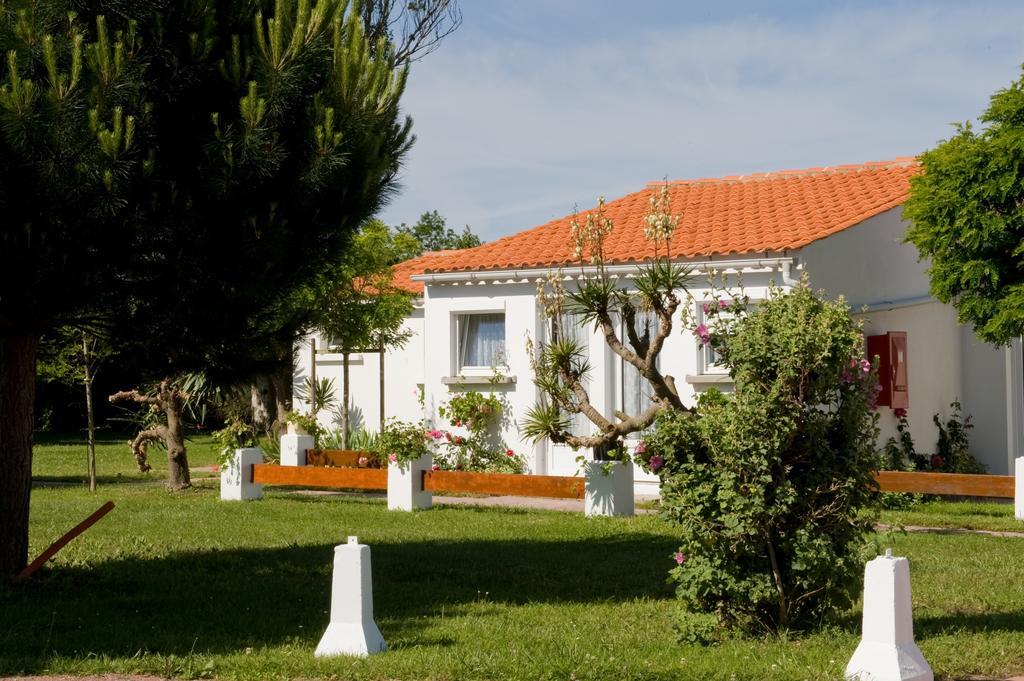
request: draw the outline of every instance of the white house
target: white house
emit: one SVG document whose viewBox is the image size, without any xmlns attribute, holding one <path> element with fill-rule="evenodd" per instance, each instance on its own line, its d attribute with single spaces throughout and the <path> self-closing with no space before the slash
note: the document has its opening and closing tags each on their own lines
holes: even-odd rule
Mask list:
<svg viewBox="0 0 1024 681">
<path fill-rule="evenodd" d="M 977 340 L 970 329 L 958 325 L 954 309 L 933 299 L 915 248 L 903 242 L 907 226 L 900 212 L 917 165 L 911 157 L 887 162 L 671 182 L 672 212 L 683 216 L 672 241 L 672 255 L 696 270 L 690 291 L 697 312 L 708 293 L 707 272 L 725 273 L 734 285 L 741 276 L 744 292 L 754 301 L 764 296 L 771 282 L 787 288 L 806 271 L 813 286 L 835 296 L 842 294 L 864 320 L 865 335 L 905 332 L 907 344 L 899 349 L 906 374 L 898 378 L 908 397 L 908 420 L 918 451 L 933 452 L 937 438 L 932 414 L 947 415 L 950 403 L 957 398 L 976 426 L 971 435 L 972 453 L 995 474 L 1010 474 L 1014 456 L 1024 452 L 1021 414 L 1024 407 L 1024 375 L 1021 342 L 999 350 Z M 531 473 L 572 475 L 577 471 L 576 452 L 550 442 L 530 443 L 520 436 L 516 422 L 540 396 L 533 383 L 526 347 L 526 338 L 545 339 L 545 321 L 536 301 L 537 282 L 554 270 L 571 279 L 579 270 L 570 243 L 569 216 L 471 249 L 427 254 L 396 267 L 395 281 L 418 295 L 415 312 L 406 322 L 414 337 L 405 348 L 385 354 L 385 415 L 441 425 L 437 408 L 462 386 L 503 393 L 512 411 L 502 434 L 509 445 L 527 456 Z M 627 281 L 652 251 L 641 224 L 651 194 L 663 184 L 655 183 L 605 205 L 615 226 L 606 243 L 611 271 Z M 706 388 L 729 389 L 729 378 L 714 362 L 714 354 L 700 347 L 690 329 L 680 326 L 666 343 L 660 358 L 662 372 L 674 375 L 687 403 Z M 583 330 L 593 368 L 591 396 L 598 409 L 633 411 L 648 398 L 634 370 L 614 356 L 595 332 Z M 379 418 L 379 355 L 354 355 L 351 374 L 354 418 L 376 431 Z M 340 358 L 322 338 L 314 338 L 317 376 L 335 377 L 340 390 Z M 299 354 L 295 385 L 309 375 L 313 355 L 305 344 Z M 881 408 L 882 442 L 895 432 L 896 419 L 891 408 Z M 656 479 L 636 470 L 637 493 L 656 492 Z M 336 415 L 320 414 L 325 425 L 335 423 Z"/>
</svg>

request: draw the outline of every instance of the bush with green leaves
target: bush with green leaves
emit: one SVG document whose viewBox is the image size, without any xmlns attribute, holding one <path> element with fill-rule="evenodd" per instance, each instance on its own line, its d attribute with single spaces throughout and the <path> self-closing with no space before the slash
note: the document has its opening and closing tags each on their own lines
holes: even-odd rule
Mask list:
<svg viewBox="0 0 1024 681">
<path fill-rule="evenodd" d="M 756 310 L 718 325 L 713 310 L 704 342 L 713 342 L 735 381 L 733 394 L 704 393 L 694 414 L 664 409 L 644 443 L 641 464 L 657 469 L 662 480 L 662 513 L 680 528 L 681 542 L 671 574 L 681 603 L 680 633 L 683 638 L 705 640 L 729 628 L 755 633 L 800 630 L 849 605 L 858 590 L 866 535 L 871 529 L 870 503 L 874 494 L 872 470 L 876 462 L 877 417 L 872 409 L 878 385 L 872 365 L 865 359 L 863 334 L 844 303 L 826 301 L 804 283 L 788 292 L 773 289 Z"/>
<path fill-rule="evenodd" d="M 434 440 L 421 423 L 414 423 L 404 422 L 395 418 L 390 418 L 376 439 L 373 450 L 380 460 L 404 465 L 417 460 L 426 454 L 431 454 L 433 450 L 432 445 Z"/>
<path fill-rule="evenodd" d="M 430 431 L 439 445 L 434 464 L 440 469 L 508 473 L 522 473 L 525 469 L 525 458 L 508 447 L 501 436 L 499 427 L 505 408 L 502 399 L 493 394 L 485 396 L 479 391 L 467 390 L 456 394 L 438 409 L 439 416 L 456 428 L 464 429 L 465 435 L 445 430 Z"/>
<path fill-rule="evenodd" d="M 251 425 L 239 420 L 234 420 L 227 423 L 223 429 L 213 432 L 212 437 L 219 446 L 218 462 L 221 467 L 233 465 L 235 450 L 246 448 L 256 447 L 258 443 L 255 428 Z"/>
</svg>

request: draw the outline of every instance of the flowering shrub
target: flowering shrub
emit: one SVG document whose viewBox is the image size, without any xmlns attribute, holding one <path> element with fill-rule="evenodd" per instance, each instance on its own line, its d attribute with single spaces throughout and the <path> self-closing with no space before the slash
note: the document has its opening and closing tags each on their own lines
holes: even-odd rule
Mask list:
<svg viewBox="0 0 1024 681">
<path fill-rule="evenodd" d="M 496 431 L 503 411 L 501 400 L 495 395 L 485 396 L 477 391 L 467 391 L 453 396 L 449 403 L 439 406 L 439 415 L 450 422 L 452 427 L 464 430 L 465 435 L 448 430 L 432 430 L 429 435 L 438 443 L 437 464 L 439 469 L 490 472 L 521 473 L 525 470 L 525 458 L 506 446 Z"/>
<path fill-rule="evenodd" d="M 756 311 L 729 316 L 725 324 L 717 325 L 715 311 L 731 309 L 739 303 L 709 307 L 708 337 L 736 382 L 732 396 L 711 390 L 700 395 L 695 417 L 681 411 L 663 410 L 636 458 L 662 478 L 662 513 L 680 529 L 681 541 L 671 573 L 681 604 L 680 635 L 687 640 L 705 640 L 721 634 L 723 625 L 753 632 L 799 629 L 820 622 L 822 617 L 848 605 L 858 589 L 864 540 L 871 527 L 871 515 L 862 512 L 871 502 L 877 419 L 870 406 L 876 392 L 875 373 L 863 357 L 863 336 L 844 303 L 824 301 L 804 283 L 786 294 L 774 289 Z"/>
<path fill-rule="evenodd" d="M 257 446 L 256 432 L 253 426 L 240 421 L 229 421 L 223 429 L 213 432 L 212 437 L 220 448 L 218 455 L 218 467 L 231 466 L 234 461 L 234 453 L 236 449 L 248 448 Z"/>
<path fill-rule="evenodd" d="M 407 423 L 391 417 L 387 422 L 374 443 L 373 451 L 381 460 L 390 463 L 406 464 L 419 459 L 424 455 L 432 453 L 432 445 L 434 440 L 420 423 Z"/>
</svg>

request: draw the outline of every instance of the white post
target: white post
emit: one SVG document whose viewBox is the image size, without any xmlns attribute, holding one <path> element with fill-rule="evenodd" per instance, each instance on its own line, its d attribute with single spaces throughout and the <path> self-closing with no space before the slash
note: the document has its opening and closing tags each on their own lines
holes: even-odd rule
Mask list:
<svg viewBox="0 0 1024 681">
<path fill-rule="evenodd" d="M 386 644 L 374 620 L 373 610 L 371 556 L 369 546 L 359 544 L 357 536 L 349 536 L 347 544 L 335 546 L 332 581 L 330 622 L 315 651 L 315 657 L 328 657 L 340 655 L 365 656 L 384 651 Z"/>
<path fill-rule="evenodd" d="M 252 483 L 252 465 L 263 463 L 263 453 L 261 448 L 250 448 L 236 449 L 230 462 L 221 468 L 221 500 L 253 500 L 262 498 L 262 485 Z"/>
<path fill-rule="evenodd" d="M 418 509 L 428 509 L 432 507 L 432 494 L 423 490 L 422 485 L 423 473 L 431 469 L 432 458 L 430 454 L 425 454 L 419 460 L 403 463 L 388 463 L 387 493 L 388 505 L 389 510 L 411 511 Z"/>
<path fill-rule="evenodd" d="M 585 516 L 634 516 L 634 482 L 633 467 L 631 463 L 591 461 L 585 464 Z"/>
<path fill-rule="evenodd" d="M 1015 459 L 1015 517 L 1019 520 L 1024 520 L 1024 456 Z"/>
<path fill-rule="evenodd" d="M 845 670 L 845 678 L 861 681 L 933 681 L 933 672 L 914 641 L 911 602 L 909 562 L 905 557 L 893 557 L 891 549 L 887 549 L 885 556 L 880 556 L 868 562 L 865 571 L 862 639 Z"/>
<path fill-rule="evenodd" d="M 282 466 L 304 466 L 307 464 L 306 457 L 306 450 L 315 448 L 314 438 L 308 435 L 288 433 L 280 437 L 280 458 Z"/>
</svg>

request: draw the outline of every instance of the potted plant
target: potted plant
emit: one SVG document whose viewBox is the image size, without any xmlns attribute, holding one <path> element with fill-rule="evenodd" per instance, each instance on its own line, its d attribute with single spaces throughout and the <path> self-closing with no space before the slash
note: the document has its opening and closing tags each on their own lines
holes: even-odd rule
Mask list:
<svg viewBox="0 0 1024 681">
<path fill-rule="evenodd" d="M 388 507 L 392 510 L 409 510 L 427 508 L 431 507 L 432 495 L 422 490 L 422 472 L 431 470 L 432 448 L 433 439 L 420 423 L 407 423 L 393 418 L 388 420 L 374 444 L 374 451 L 381 461 L 387 461 L 388 471 Z"/>
</svg>

